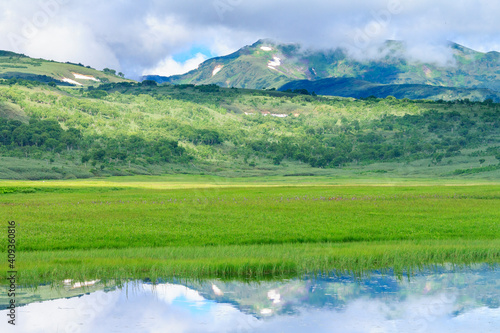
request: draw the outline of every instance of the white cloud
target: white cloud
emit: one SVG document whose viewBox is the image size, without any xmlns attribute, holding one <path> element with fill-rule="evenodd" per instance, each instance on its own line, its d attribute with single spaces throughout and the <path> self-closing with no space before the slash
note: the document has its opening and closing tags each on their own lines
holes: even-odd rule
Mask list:
<svg viewBox="0 0 500 333">
<path fill-rule="evenodd" d="M 168 76 L 186 73 L 197 68 L 203 61 L 207 60 L 206 56 L 200 53 L 198 53 L 195 57 L 190 59 L 183 63 L 177 62 L 170 56 L 160 62 L 156 67 L 144 70 L 143 75 L 153 74 L 155 75 Z"/>
<path fill-rule="evenodd" d="M 409 43 L 406 54 L 409 59 L 429 63 L 434 63 L 442 66 L 455 64 L 452 54 L 451 50 L 444 44 L 438 44 L 434 45 L 425 43 Z"/>
<path fill-rule="evenodd" d="M 164 18 L 161 18 L 149 15 L 145 18 L 146 28 L 142 33 L 141 37 L 146 47 L 153 49 L 155 45 L 161 44 L 176 45 L 176 44 L 181 45 L 187 40 L 193 38 L 187 26 L 185 26 L 180 23 L 172 16 L 168 16 Z"/>
<path fill-rule="evenodd" d="M 95 67 L 100 68 L 109 67 L 118 70 L 122 70 L 119 62 L 110 46 L 94 37 L 91 31 L 87 30 L 79 24 L 73 24 L 68 23 L 58 27 L 52 26 L 40 31 L 35 38 L 28 40 L 25 46 L 25 52 L 34 57 L 64 62 L 69 61 L 77 63 L 91 64 Z"/>
<path fill-rule="evenodd" d="M 306 47 L 319 48 L 334 48 L 340 45 L 349 45 L 352 52 L 360 55 L 369 54 L 387 39 L 407 40 L 421 51 L 412 53 L 418 58 L 426 57 L 436 61 L 445 61 L 437 46 L 449 39 L 485 51 L 497 50 L 500 45 L 498 19 L 500 12 L 500 2 L 493 0 L 470 1 L 462 0 L 356 0 L 350 1 L 298 0 L 208 1 L 202 0 L 180 1 L 151 0 L 147 1 L 97 0 L 78 1 L 74 0 L 3 0 L 0 4 L 0 49 L 12 50 L 36 56 L 41 55 L 67 61 L 79 62 L 99 68 L 106 67 L 121 69 L 128 77 L 137 78 L 148 69 L 163 68 L 165 73 L 175 72 L 170 68 L 190 69 L 194 64 L 175 64 L 170 60 L 175 54 L 184 52 L 194 45 L 202 45 L 218 55 L 224 55 L 262 38 L 272 38 L 278 41 L 303 43 Z M 26 42 L 21 45 L 13 45 L 9 39 L 11 35 L 19 36 Z M 31 24 L 36 26 L 38 33 L 24 40 Z M 215 3 L 225 3 L 222 15 Z"/>
</svg>

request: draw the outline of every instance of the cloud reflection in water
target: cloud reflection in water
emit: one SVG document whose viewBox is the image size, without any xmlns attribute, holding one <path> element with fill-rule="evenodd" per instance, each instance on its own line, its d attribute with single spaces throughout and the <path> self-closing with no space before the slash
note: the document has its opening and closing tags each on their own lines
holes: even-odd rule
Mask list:
<svg viewBox="0 0 500 333">
<path fill-rule="evenodd" d="M 100 291 L 78 297 L 33 303 L 18 309 L 18 325 L 14 328 L 7 324 L 5 311 L 0 311 L 2 332 L 63 332 L 80 333 L 119 332 L 173 332 L 177 333 L 220 332 L 362 332 L 496 332 L 500 324 L 500 310 L 498 303 L 500 296 L 499 278 L 500 270 L 483 270 L 463 273 L 439 272 L 417 276 L 409 282 L 405 280 L 399 281 L 393 277 L 378 275 L 359 281 L 347 278 L 311 279 L 276 282 L 247 283 L 212 281 L 182 285 L 167 283 L 154 286 L 140 282 L 129 283 L 123 288 L 108 292 Z"/>
</svg>

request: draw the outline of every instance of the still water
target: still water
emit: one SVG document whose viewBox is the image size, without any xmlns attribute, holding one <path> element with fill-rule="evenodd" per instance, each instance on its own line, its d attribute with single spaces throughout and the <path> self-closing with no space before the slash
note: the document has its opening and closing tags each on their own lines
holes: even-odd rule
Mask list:
<svg viewBox="0 0 500 333">
<path fill-rule="evenodd" d="M 372 272 L 364 278 L 349 276 L 317 277 L 306 276 L 302 278 L 279 281 L 245 282 L 215 280 L 187 282 L 183 281 L 159 282 L 155 285 L 142 281 L 130 281 L 119 287 L 104 285 L 98 281 L 88 281 L 84 284 L 66 280 L 59 289 L 41 285 L 36 291 L 25 290 L 21 300 L 27 304 L 17 309 L 17 326 L 7 325 L 7 312 L 2 298 L 0 332 L 56 332 L 73 333 L 93 332 L 312 332 L 369 332 L 373 333 L 390 332 L 500 332 L 500 267 L 475 266 L 465 269 L 438 268 L 408 277 L 399 278 L 389 273 Z"/>
</svg>

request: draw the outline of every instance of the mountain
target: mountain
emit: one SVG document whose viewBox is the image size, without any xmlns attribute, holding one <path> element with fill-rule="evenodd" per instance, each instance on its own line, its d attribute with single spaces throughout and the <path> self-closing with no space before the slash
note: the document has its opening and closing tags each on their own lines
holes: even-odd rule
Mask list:
<svg viewBox="0 0 500 333">
<path fill-rule="evenodd" d="M 297 91 L 305 89 L 309 92 L 313 92 L 319 95 L 327 95 L 344 97 L 365 98 L 372 96 L 383 98 L 390 96 L 400 99 L 407 98 L 416 100 L 420 99 L 439 100 L 451 100 L 468 99 L 472 101 L 482 101 L 489 99 L 495 102 L 500 102 L 500 92 L 495 91 L 488 89 L 475 89 L 447 87 L 419 84 L 379 84 L 353 78 L 328 78 L 313 81 L 309 80 L 302 80 L 289 82 L 280 88 L 281 91 Z"/>
<path fill-rule="evenodd" d="M 224 87 L 231 87 L 255 89 L 278 88 L 284 84 L 293 80 L 304 79 L 310 78 L 303 74 L 304 70 L 298 67 L 295 62 L 287 63 L 282 63 L 280 59 L 284 59 L 284 54 L 291 58 L 295 56 L 299 51 L 299 46 L 293 45 L 282 45 L 278 46 L 265 41 L 259 41 L 253 45 L 244 47 L 238 51 L 227 56 L 210 59 L 201 64 L 199 68 L 186 74 L 169 77 L 165 77 L 150 75 L 144 78 L 154 80 L 160 83 L 167 82 L 179 84 L 214 84 Z"/>
<path fill-rule="evenodd" d="M 31 58 L 24 55 L 6 51 L 0 51 L 0 79 L 21 79 L 48 83 L 52 82 L 57 85 L 74 86 L 81 86 L 85 87 L 92 86 L 96 86 L 102 83 L 130 82 L 116 74 L 115 71 L 107 69 L 104 71 L 99 71 L 81 64 L 63 63 Z"/>
<path fill-rule="evenodd" d="M 369 98 L 364 100 L 348 98 L 307 95 L 303 92 L 222 88 L 215 85 L 157 85 L 151 82 L 127 82 L 110 71 L 102 72 L 79 65 L 34 59 L 10 52 L 0 53 L 0 75 L 16 79 L 0 79 L 0 179 L 68 179 L 98 176 L 151 175 L 170 173 L 212 174 L 224 177 L 321 175 L 348 176 L 376 173 L 405 177 L 426 176 L 484 175 L 497 179 L 500 171 L 500 105 L 490 102 L 470 102 L 474 99 L 498 99 L 496 92 L 486 88 L 477 88 L 474 93 L 466 88 L 432 86 L 420 84 L 377 83 L 357 77 L 333 78 L 320 78 L 319 74 L 331 68 L 325 64 L 324 70 L 317 66 L 310 70 L 318 76 L 306 75 L 295 69 L 291 56 L 303 53 L 297 46 L 271 46 L 261 43 L 256 46 L 248 47 L 229 57 L 222 57 L 227 63 L 223 68 L 222 60 L 211 60 L 189 75 L 201 78 L 203 68 L 215 81 L 235 71 L 231 81 L 258 85 L 261 80 L 275 80 L 278 87 L 306 88 L 320 92 L 361 96 L 376 94 L 438 99 L 461 94 L 465 97 L 453 103 Z M 68 84 L 73 81 L 91 88 L 98 84 L 100 89 L 62 89 L 56 84 Z M 248 70 L 236 72 L 236 64 L 248 65 Z M 341 50 L 331 57 L 342 58 Z"/>
<path fill-rule="evenodd" d="M 315 81 L 330 78 L 350 78 L 373 83 L 394 86 L 385 86 L 383 90 L 392 96 L 391 89 L 401 92 L 409 88 L 409 86 L 398 87 L 393 85 L 423 85 L 447 88 L 436 93 L 424 93 L 429 96 L 440 95 L 446 96 L 448 92 L 456 92 L 452 88 L 474 89 L 471 91 L 461 91 L 458 95 L 450 94 L 452 98 L 468 95 L 482 97 L 491 93 L 487 91 L 475 91 L 479 89 L 488 89 L 500 92 L 500 53 L 496 52 L 481 53 L 449 41 L 446 52 L 451 56 L 445 64 L 427 63 L 413 59 L 405 43 L 398 41 L 388 41 L 380 47 L 378 60 L 359 60 L 349 56 L 347 52 L 341 49 L 326 51 L 318 51 L 306 50 L 298 44 L 281 44 L 266 40 L 261 40 L 251 46 L 247 46 L 230 55 L 207 60 L 196 69 L 183 75 L 164 77 L 151 75 L 144 77 L 161 83 L 166 82 L 177 84 L 214 84 L 224 87 L 234 87 L 256 89 L 281 88 L 292 81 L 299 81 L 305 86 L 311 84 L 303 80 Z M 299 87 L 297 82 L 293 86 Z M 322 86 L 327 82 L 321 82 Z"/>
</svg>

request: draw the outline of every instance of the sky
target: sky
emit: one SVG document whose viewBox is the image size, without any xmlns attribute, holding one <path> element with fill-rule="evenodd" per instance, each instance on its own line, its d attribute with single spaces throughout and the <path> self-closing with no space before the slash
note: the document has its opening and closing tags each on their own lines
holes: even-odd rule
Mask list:
<svg viewBox="0 0 500 333">
<path fill-rule="evenodd" d="M 195 68 L 206 59 L 231 53 L 260 39 L 267 38 L 282 42 L 300 43 L 309 49 L 329 49 L 343 47 L 356 57 L 377 57 L 377 46 L 389 38 L 407 41 L 410 56 L 420 60 L 441 63 L 451 56 L 444 46 L 447 40 L 481 51 L 500 51 L 500 2 L 496 0 L 308 0 L 108 0 L 0 0 L 0 49 L 23 53 L 32 57 L 80 63 L 99 69 L 107 67 L 123 72 L 128 78 L 137 79 L 146 74 L 169 75 L 184 73 Z"/>
</svg>

